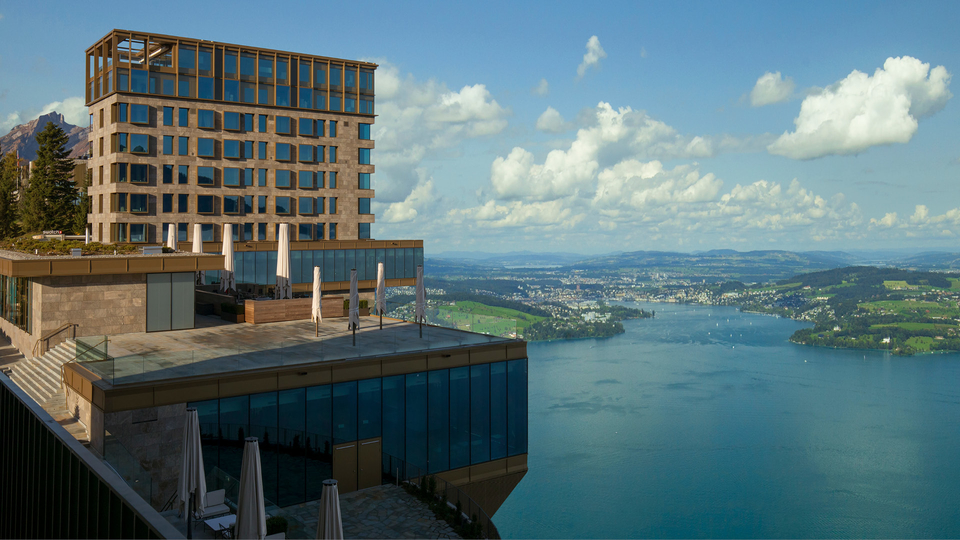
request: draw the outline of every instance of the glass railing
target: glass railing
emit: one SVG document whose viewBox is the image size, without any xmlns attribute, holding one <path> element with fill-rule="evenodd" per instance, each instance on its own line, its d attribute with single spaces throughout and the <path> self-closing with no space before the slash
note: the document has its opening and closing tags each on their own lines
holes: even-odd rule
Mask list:
<svg viewBox="0 0 960 540">
<path fill-rule="evenodd" d="M 118 439 L 109 432 L 105 432 L 103 460 L 148 504 L 153 505 L 153 484 L 151 476 L 142 466 L 139 460 L 135 457 L 122 445 Z"/>
<path fill-rule="evenodd" d="M 137 384 L 152 381 L 330 361 L 399 354 L 492 343 L 518 338 L 518 320 L 494 315 L 496 308 L 431 301 L 425 309 L 425 322 L 415 321 L 415 302 L 387 301 L 387 309 L 382 318 L 371 308 L 371 316 L 361 316 L 359 331 L 345 331 L 343 317 L 327 318 L 318 325 L 292 326 L 252 325 L 246 328 L 243 343 L 227 338 L 219 339 L 214 330 L 200 348 L 144 354 L 130 354 L 122 348 L 123 339 L 94 336 L 77 338 L 77 361 L 111 385 Z"/>
</svg>

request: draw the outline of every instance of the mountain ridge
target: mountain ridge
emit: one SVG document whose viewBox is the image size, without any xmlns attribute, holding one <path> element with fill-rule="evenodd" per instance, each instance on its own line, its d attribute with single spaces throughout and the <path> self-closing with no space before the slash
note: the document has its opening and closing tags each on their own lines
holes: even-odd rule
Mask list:
<svg viewBox="0 0 960 540">
<path fill-rule="evenodd" d="M 0 138 L 0 149 L 3 153 L 14 152 L 18 153 L 20 158 L 30 161 L 36 160 L 39 146 L 35 138 L 46 126 L 49 121 L 59 127 L 68 135 L 67 147 L 69 151 L 69 157 L 76 158 L 87 154 L 89 147 L 89 137 L 90 129 L 73 125 L 67 122 L 63 114 L 53 111 L 28 122 L 16 126 Z"/>
</svg>

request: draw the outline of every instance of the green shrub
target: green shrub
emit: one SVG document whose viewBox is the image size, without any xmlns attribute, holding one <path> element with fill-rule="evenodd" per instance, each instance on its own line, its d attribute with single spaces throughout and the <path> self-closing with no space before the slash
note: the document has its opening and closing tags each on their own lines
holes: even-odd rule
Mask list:
<svg viewBox="0 0 960 540">
<path fill-rule="evenodd" d="M 364 299 L 359 301 L 359 307 L 360 309 L 364 309 L 368 308 L 368 300 Z"/>
<path fill-rule="evenodd" d="M 343 308 L 344 310 L 348 310 L 350 306 L 349 301 L 349 299 L 345 299 L 343 303 Z"/>
<path fill-rule="evenodd" d="M 279 533 L 287 533 L 288 529 L 288 522 L 286 518 L 281 516 L 275 516 L 266 520 L 267 535 L 271 535 Z"/>
<path fill-rule="evenodd" d="M 225 313 L 240 315 L 238 314 L 244 314 L 245 312 L 244 306 L 235 304 L 227 303 L 221 303 L 221 311 Z"/>
</svg>

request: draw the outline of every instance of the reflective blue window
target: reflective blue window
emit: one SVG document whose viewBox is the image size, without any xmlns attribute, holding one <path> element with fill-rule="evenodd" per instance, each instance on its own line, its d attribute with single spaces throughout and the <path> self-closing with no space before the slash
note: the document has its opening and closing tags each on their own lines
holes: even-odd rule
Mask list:
<svg viewBox="0 0 960 540">
<path fill-rule="evenodd" d="M 273 59 L 261 57 L 259 60 L 259 70 L 258 74 L 260 78 L 273 78 Z"/>
<path fill-rule="evenodd" d="M 298 197 L 298 213 L 304 215 L 314 214 L 314 210 L 313 205 L 314 201 L 313 197 Z M 300 238 L 306 240 L 312 239 L 308 237 L 312 234 L 309 230 L 306 234 L 307 234 L 308 238 Z"/>
<path fill-rule="evenodd" d="M 244 141 L 244 148 L 243 157 L 247 159 L 253 159 L 254 157 L 253 145 L 253 141 Z M 252 174 L 251 176 L 250 178 L 252 178 Z"/>
<path fill-rule="evenodd" d="M 314 64 L 314 85 L 316 86 L 323 85 L 327 84 L 326 77 L 326 64 L 322 64 L 318 62 Z"/>
<path fill-rule="evenodd" d="M 403 374 L 398 376 L 386 377 L 382 378 L 382 404 L 383 410 L 382 425 L 382 447 L 384 453 L 401 459 L 405 459 L 405 427 L 405 382 Z M 330 275 L 325 268 L 324 275 Z"/>
<path fill-rule="evenodd" d="M 204 242 L 215 241 L 214 230 L 214 224 L 201 224 L 201 237 Z M 243 437 L 239 439 L 242 444 L 243 441 Z M 221 405 L 221 411 L 223 410 Z"/>
<path fill-rule="evenodd" d="M 212 50 L 201 47 L 198 54 L 198 69 L 201 71 L 212 71 L 213 67 L 212 58 Z"/>
<path fill-rule="evenodd" d="M 326 110 L 326 97 L 325 93 L 319 91 L 314 93 L 314 104 L 313 108 L 317 110 Z"/>
<path fill-rule="evenodd" d="M 507 453 L 511 456 L 526 453 L 528 432 L 527 417 L 528 398 L 527 363 L 526 359 L 507 361 Z"/>
<path fill-rule="evenodd" d="M 425 372 L 409 374 L 405 375 L 406 389 L 406 430 L 405 461 L 426 471 L 427 467 L 427 376 Z"/>
<path fill-rule="evenodd" d="M 224 100 L 231 102 L 240 102 L 240 92 L 239 81 L 233 80 L 224 80 L 223 83 Z"/>
<path fill-rule="evenodd" d="M 507 454 L 507 367 L 506 362 L 490 363 L 490 460 L 505 458 Z"/>
<path fill-rule="evenodd" d="M 203 214 L 210 214 L 214 212 L 214 196 L 208 195 L 197 195 L 197 212 Z"/>
<path fill-rule="evenodd" d="M 329 148 L 329 157 L 328 162 L 331 163 L 336 163 L 337 161 L 337 147 L 331 146 Z"/>
<path fill-rule="evenodd" d="M 371 124 L 358 124 L 358 138 L 361 140 L 370 140 L 371 136 Z"/>
<path fill-rule="evenodd" d="M 215 112 L 212 110 L 204 110 L 202 109 L 198 111 L 198 127 L 203 128 L 215 128 Z"/>
<path fill-rule="evenodd" d="M 173 126 L 173 107 L 163 107 L 163 126 Z"/>
<path fill-rule="evenodd" d="M 258 159 L 267 159 L 267 142 L 261 140 L 258 144 Z"/>
<path fill-rule="evenodd" d="M 356 88 L 356 77 L 357 73 L 352 69 L 346 69 L 344 72 L 344 86 L 348 88 Z"/>
<path fill-rule="evenodd" d="M 325 146 L 321 145 L 317 145 L 319 146 L 316 146 L 316 156 L 317 162 L 322 163 L 324 162 L 325 152 Z"/>
<path fill-rule="evenodd" d="M 306 417 L 305 388 L 278 391 L 279 411 L 278 417 L 279 423 L 278 441 L 280 446 L 278 462 L 280 492 L 277 501 L 280 506 L 286 506 L 304 501 L 306 494 L 306 479 L 304 474 L 306 437 L 305 427 Z M 253 256 L 254 252 L 246 252 L 243 256 Z M 247 282 L 253 281 L 247 276 Z"/>
<path fill-rule="evenodd" d="M 303 241 L 309 241 L 313 240 L 312 234 L 313 232 L 313 228 L 311 224 L 301 224 L 303 223 L 297 225 L 298 229 L 297 236 L 298 240 Z M 307 280 L 299 269 L 296 273 L 300 278 L 302 282 L 307 282 Z M 302 252 L 292 252 L 295 253 L 304 253 Z"/>
<path fill-rule="evenodd" d="M 163 138 L 163 144 L 162 153 L 165 155 L 173 155 L 173 141 L 174 137 L 165 135 Z"/>
<path fill-rule="evenodd" d="M 253 195 L 244 195 L 244 206 L 243 210 L 245 214 L 253 213 Z M 252 240 L 252 232 L 249 236 L 251 236 L 250 238 L 246 238 L 246 240 Z"/>
<path fill-rule="evenodd" d="M 265 187 L 267 184 L 267 169 L 258 169 L 257 174 L 257 185 L 260 187 Z"/>
<path fill-rule="evenodd" d="M 298 178 L 298 187 L 304 189 L 314 189 L 314 173 L 311 171 L 299 171 Z"/>
<path fill-rule="evenodd" d="M 299 107 L 301 108 L 308 109 L 312 108 L 313 102 L 313 90 L 309 88 L 299 88 Z"/>
<path fill-rule="evenodd" d="M 237 73 L 237 53 L 234 51 L 225 51 L 223 57 L 224 65 L 224 69 L 225 75 L 230 76 L 235 76 Z"/>
<path fill-rule="evenodd" d="M 335 93 L 331 93 L 330 97 L 329 110 L 334 111 L 341 111 L 341 103 L 342 99 L 340 94 Z"/>
<path fill-rule="evenodd" d="M 196 66 L 195 61 L 195 57 L 196 53 L 194 49 L 180 45 L 178 52 L 178 66 L 182 69 L 195 69 Z"/>
<path fill-rule="evenodd" d="M 244 130 L 249 132 L 253 132 L 253 126 L 254 114 L 244 114 L 243 118 L 244 122 Z"/>
<path fill-rule="evenodd" d="M 257 437 L 260 453 L 263 489 L 263 494 L 266 499 L 277 502 L 279 485 L 278 478 L 278 444 L 280 440 L 277 424 L 278 420 L 278 392 L 267 392 L 250 396 L 250 436 Z M 242 449 L 240 453 L 242 458 Z"/>
<path fill-rule="evenodd" d="M 242 450 L 245 438 L 252 435 L 249 426 L 249 396 L 240 396 L 220 399 L 219 414 L 219 426 L 218 433 L 222 435 L 221 449 L 236 449 L 232 451 L 220 451 L 220 468 L 230 475 L 239 474 L 242 464 Z M 212 241 L 213 224 L 205 224 L 211 234 L 209 240 L 205 236 L 203 241 Z"/>
<path fill-rule="evenodd" d="M 118 81 L 117 90 L 120 91 L 127 91 L 128 86 L 129 76 L 126 70 L 122 69 L 118 71 L 118 76 L 117 83 Z"/>
<path fill-rule="evenodd" d="M 214 185 L 214 179 L 215 171 L 214 167 L 197 167 L 198 175 L 198 185 Z"/>
<path fill-rule="evenodd" d="M 291 144 L 285 143 L 276 143 L 276 161 L 291 161 Z"/>
<path fill-rule="evenodd" d="M 451 469 L 462 467 L 470 465 L 470 389 L 469 366 L 449 369 L 450 431 L 449 435 L 450 441 L 450 460 L 449 465 Z"/>
<path fill-rule="evenodd" d="M 330 121 L 329 124 L 329 137 L 333 138 L 337 137 L 337 121 Z"/>
<path fill-rule="evenodd" d="M 179 108 L 178 114 L 179 116 L 179 120 L 178 127 L 189 127 L 189 108 Z"/>
<path fill-rule="evenodd" d="M 301 86 L 310 86 L 311 63 L 308 61 L 301 61 L 299 64 L 299 75 L 298 79 Z"/>
<path fill-rule="evenodd" d="M 210 138 L 198 138 L 198 146 L 197 155 L 201 157 L 215 157 L 215 148 L 214 139 Z"/>
<path fill-rule="evenodd" d="M 470 402 L 471 416 L 471 446 L 471 463 L 475 464 L 489 461 L 490 455 L 490 366 L 486 364 L 470 366 L 471 396 Z"/>
<path fill-rule="evenodd" d="M 315 239 L 318 240 L 323 240 L 324 238 L 324 224 L 322 223 L 317 223 L 319 224 L 315 224 Z"/>
<path fill-rule="evenodd" d="M 215 94 L 215 80 L 211 77 L 198 77 L 198 97 L 201 99 L 216 99 Z"/>
<path fill-rule="evenodd" d="M 277 58 L 277 80 L 288 80 L 288 61 L 283 58 Z"/>
<path fill-rule="evenodd" d="M 370 214 L 370 198 L 358 198 L 358 214 Z"/>
<path fill-rule="evenodd" d="M 358 223 L 358 239 L 371 239 L 371 234 L 370 223 Z M 365 279 L 375 279 L 376 276 L 370 278 Z"/>
<path fill-rule="evenodd" d="M 145 154 L 149 152 L 149 136 L 145 134 L 130 134 L 130 153 Z"/>
<path fill-rule="evenodd" d="M 134 69 L 131 70 L 130 87 L 130 92 L 141 93 L 146 94 L 148 89 L 148 72 L 144 70 Z"/>
<path fill-rule="evenodd" d="M 290 87 L 286 86 L 276 85 L 276 106 L 290 107 Z"/>
<path fill-rule="evenodd" d="M 239 196 L 223 196 L 223 213 L 228 214 L 238 214 L 240 211 L 240 205 Z M 238 232 L 237 226 L 232 227 L 235 237 Z"/>
<path fill-rule="evenodd" d="M 306 429 L 307 433 L 306 450 L 306 498 L 310 500 L 319 499 L 322 489 L 322 481 L 331 477 L 332 451 L 331 400 L 331 390 L 329 385 L 306 388 Z"/>
<path fill-rule="evenodd" d="M 300 144 L 298 150 L 298 161 L 303 162 L 313 162 L 314 160 L 313 153 L 314 149 L 313 145 L 305 144 Z"/>
<path fill-rule="evenodd" d="M 280 196 L 275 198 L 275 214 L 291 214 L 290 197 Z"/>
<path fill-rule="evenodd" d="M 224 130 L 232 130 L 236 131 L 240 130 L 240 113 L 236 112 L 223 112 L 224 122 Z"/>
<path fill-rule="evenodd" d="M 261 132 L 266 132 L 267 130 L 267 115 L 258 115 L 258 131 Z"/>
<path fill-rule="evenodd" d="M 130 182 L 144 184 L 149 182 L 149 166 L 145 164 L 130 164 Z"/>
<path fill-rule="evenodd" d="M 178 184 L 188 184 L 188 174 L 189 166 L 185 165 L 179 165 L 178 168 Z"/>
<path fill-rule="evenodd" d="M 178 154 L 181 156 L 188 156 L 188 149 L 189 137 L 178 137 Z"/>
<path fill-rule="evenodd" d="M 359 164 L 371 164 L 371 149 L 365 148 L 360 148 L 358 151 L 358 158 Z"/>
<path fill-rule="evenodd" d="M 257 103 L 257 85 L 254 83 L 242 82 L 240 83 L 242 102 L 252 104 Z"/>
<path fill-rule="evenodd" d="M 330 171 L 329 176 L 329 189 L 336 189 L 338 186 L 337 179 L 338 181 L 338 173 L 335 171 Z M 330 213 L 335 213 L 334 211 Z"/>
<path fill-rule="evenodd" d="M 336 66 L 331 66 L 329 73 L 330 77 L 329 80 L 329 84 L 335 86 L 340 86 L 342 81 L 341 75 L 342 71 L 342 67 Z"/>
<path fill-rule="evenodd" d="M 118 103 L 117 107 L 118 113 L 118 122 L 128 122 L 128 113 L 129 105 L 124 103 Z M 90 125 L 93 126 L 93 113 L 90 116 Z"/>
<path fill-rule="evenodd" d="M 299 118 L 298 123 L 298 134 L 302 136 L 310 136 L 314 135 L 314 120 L 307 118 Z"/>
<path fill-rule="evenodd" d="M 358 178 L 358 189 L 370 189 L 370 173 L 359 173 Z"/>
<path fill-rule="evenodd" d="M 345 255 L 344 250 L 334 250 L 335 259 L 334 272 L 334 281 L 344 281 L 350 278 L 345 267 Z"/>
<path fill-rule="evenodd" d="M 232 140 L 223 140 L 224 154 L 224 158 L 240 158 L 240 141 Z"/>
<path fill-rule="evenodd" d="M 356 112 L 356 99 L 348 97 L 344 99 L 344 112 Z"/>
<path fill-rule="evenodd" d="M 248 78 L 252 78 L 256 76 L 255 59 L 254 54 L 242 53 L 240 59 L 240 73 L 242 77 Z"/>
<path fill-rule="evenodd" d="M 168 165 L 163 165 L 162 172 L 162 183 L 167 184 L 173 184 L 173 165 Z"/>
<path fill-rule="evenodd" d="M 437 370 L 428 372 L 429 401 L 427 410 L 429 415 L 428 420 L 429 441 L 428 456 L 428 470 L 432 473 L 447 470 L 449 465 L 449 370 Z"/>
<path fill-rule="evenodd" d="M 367 97 L 361 97 L 360 102 L 359 112 L 362 114 L 374 114 L 374 99 Z"/>
<path fill-rule="evenodd" d="M 149 108 L 147 105 L 137 104 L 132 104 L 130 107 L 130 123 L 139 124 L 149 124 Z"/>
<path fill-rule="evenodd" d="M 357 381 L 334 384 L 332 390 L 333 437 L 334 444 L 357 440 Z"/>
<path fill-rule="evenodd" d="M 281 170 L 275 172 L 276 177 L 275 186 L 281 188 L 287 188 L 291 187 L 291 171 Z"/>
<path fill-rule="evenodd" d="M 281 116 L 277 115 L 275 120 L 276 122 L 276 133 L 283 134 L 291 134 L 291 117 Z"/>
<path fill-rule="evenodd" d="M 240 169 L 227 167 L 223 169 L 223 184 L 226 186 L 240 186 Z"/>
<path fill-rule="evenodd" d="M 178 84 L 178 97 L 193 97 L 192 93 L 192 85 L 194 78 L 181 75 Z"/>
<path fill-rule="evenodd" d="M 177 194 L 178 202 L 177 211 L 181 213 L 185 213 L 189 212 L 189 194 Z"/>
</svg>

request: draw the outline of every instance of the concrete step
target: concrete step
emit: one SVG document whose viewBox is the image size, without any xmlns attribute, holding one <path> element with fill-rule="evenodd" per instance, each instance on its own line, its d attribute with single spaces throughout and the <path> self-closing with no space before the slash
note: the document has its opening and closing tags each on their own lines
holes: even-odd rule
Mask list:
<svg viewBox="0 0 960 540">
<path fill-rule="evenodd" d="M 14 370 L 11 380 L 39 404 L 44 403 L 49 396 L 43 391 L 34 385 L 32 379 L 28 377 L 24 377 L 20 370 Z"/>
</svg>

